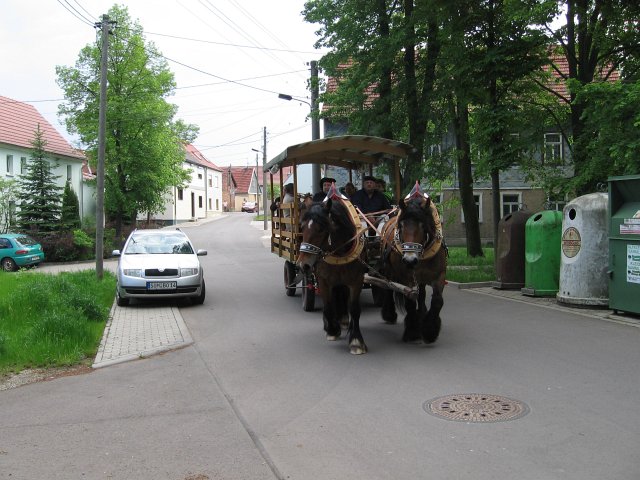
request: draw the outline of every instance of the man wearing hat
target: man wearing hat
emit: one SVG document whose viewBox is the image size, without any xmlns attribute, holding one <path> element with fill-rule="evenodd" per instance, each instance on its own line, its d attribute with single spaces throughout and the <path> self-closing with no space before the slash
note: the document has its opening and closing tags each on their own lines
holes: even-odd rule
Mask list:
<svg viewBox="0 0 640 480">
<path fill-rule="evenodd" d="M 376 179 L 372 176 L 363 176 L 363 188 L 355 193 L 351 198 L 351 202 L 360 209 L 361 212 L 365 214 L 391 209 L 391 205 L 385 195 L 380 192 L 376 187 Z"/>
<path fill-rule="evenodd" d="M 314 194 L 313 198 L 313 202 L 322 202 L 325 198 L 331 186 L 335 181 L 335 179 L 330 177 L 323 177 L 320 181 L 320 187 L 321 191 Z"/>
</svg>

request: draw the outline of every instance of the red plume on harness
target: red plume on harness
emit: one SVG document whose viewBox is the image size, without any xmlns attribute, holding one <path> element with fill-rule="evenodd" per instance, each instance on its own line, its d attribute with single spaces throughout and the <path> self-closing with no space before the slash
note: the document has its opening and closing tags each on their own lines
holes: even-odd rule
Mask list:
<svg viewBox="0 0 640 480">
<path fill-rule="evenodd" d="M 323 201 L 327 201 L 327 199 L 336 200 L 347 200 L 347 197 L 346 197 L 340 193 L 336 187 L 336 186 L 335 182 L 332 182 L 330 189 L 329 189 L 325 198 Z"/>
<path fill-rule="evenodd" d="M 420 187 L 419 181 L 416 181 L 415 185 L 414 186 L 410 192 L 405 198 L 405 200 L 409 200 L 414 198 L 421 199 L 428 199 L 429 197 L 427 193 L 422 192 L 422 191 Z"/>
</svg>

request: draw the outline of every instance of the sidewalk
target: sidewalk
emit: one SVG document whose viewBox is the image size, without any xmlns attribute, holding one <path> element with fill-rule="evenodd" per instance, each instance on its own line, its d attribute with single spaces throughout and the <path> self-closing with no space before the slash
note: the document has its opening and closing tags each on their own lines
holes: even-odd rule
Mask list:
<svg viewBox="0 0 640 480">
<path fill-rule="evenodd" d="M 126 307 L 118 307 L 114 300 L 98 351 L 91 367 L 99 368 L 150 356 L 155 354 L 180 348 L 193 344 L 193 340 L 175 302 L 167 302 L 163 305 L 158 305 L 147 302 L 136 302 Z M 45 273 L 56 273 L 64 271 L 76 271 L 95 268 L 95 261 L 75 263 L 43 265 L 36 270 Z M 175 225 L 167 228 L 183 228 L 193 227 L 225 217 L 227 215 L 219 214 L 193 222 Z M 118 259 L 105 259 L 102 268 L 116 273 Z"/>
</svg>

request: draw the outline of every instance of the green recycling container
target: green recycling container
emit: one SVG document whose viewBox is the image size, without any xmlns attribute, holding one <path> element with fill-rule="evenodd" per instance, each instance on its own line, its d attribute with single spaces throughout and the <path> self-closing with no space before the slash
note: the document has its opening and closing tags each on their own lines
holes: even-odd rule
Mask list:
<svg viewBox="0 0 640 480">
<path fill-rule="evenodd" d="M 629 175 L 631 176 L 610 177 L 608 181 L 609 187 L 609 280 L 609 306 L 616 314 L 618 310 L 631 313 L 640 314 L 640 175 Z"/>
<path fill-rule="evenodd" d="M 535 214 L 528 219 L 525 226 L 525 286 L 521 290 L 521 294 L 529 296 L 555 296 L 559 289 L 560 264 L 561 260 L 562 211 L 545 210 Z"/>
</svg>

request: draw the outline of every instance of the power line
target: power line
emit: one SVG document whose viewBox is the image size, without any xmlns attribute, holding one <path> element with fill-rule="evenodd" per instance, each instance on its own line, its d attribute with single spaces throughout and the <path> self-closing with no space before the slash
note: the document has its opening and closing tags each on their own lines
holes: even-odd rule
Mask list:
<svg viewBox="0 0 640 480">
<path fill-rule="evenodd" d="M 302 51 L 286 49 L 282 49 L 259 46 L 251 45 L 246 45 L 213 41 L 209 40 L 198 39 L 178 36 L 174 35 L 152 32 L 145 31 L 146 34 L 182 40 L 226 46 L 241 48 L 253 49 L 270 51 L 279 52 L 301 54 L 318 54 L 318 52 Z"/>
<path fill-rule="evenodd" d="M 68 2 L 63 3 L 61 0 L 57 0 L 58 3 L 76 18 L 82 22 L 92 27 L 92 28 L 96 27 L 92 21 L 88 20 L 78 12 L 75 8 L 70 5 L 68 6 L 64 4 L 67 3 L 68 5 Z"/>
</svg>

